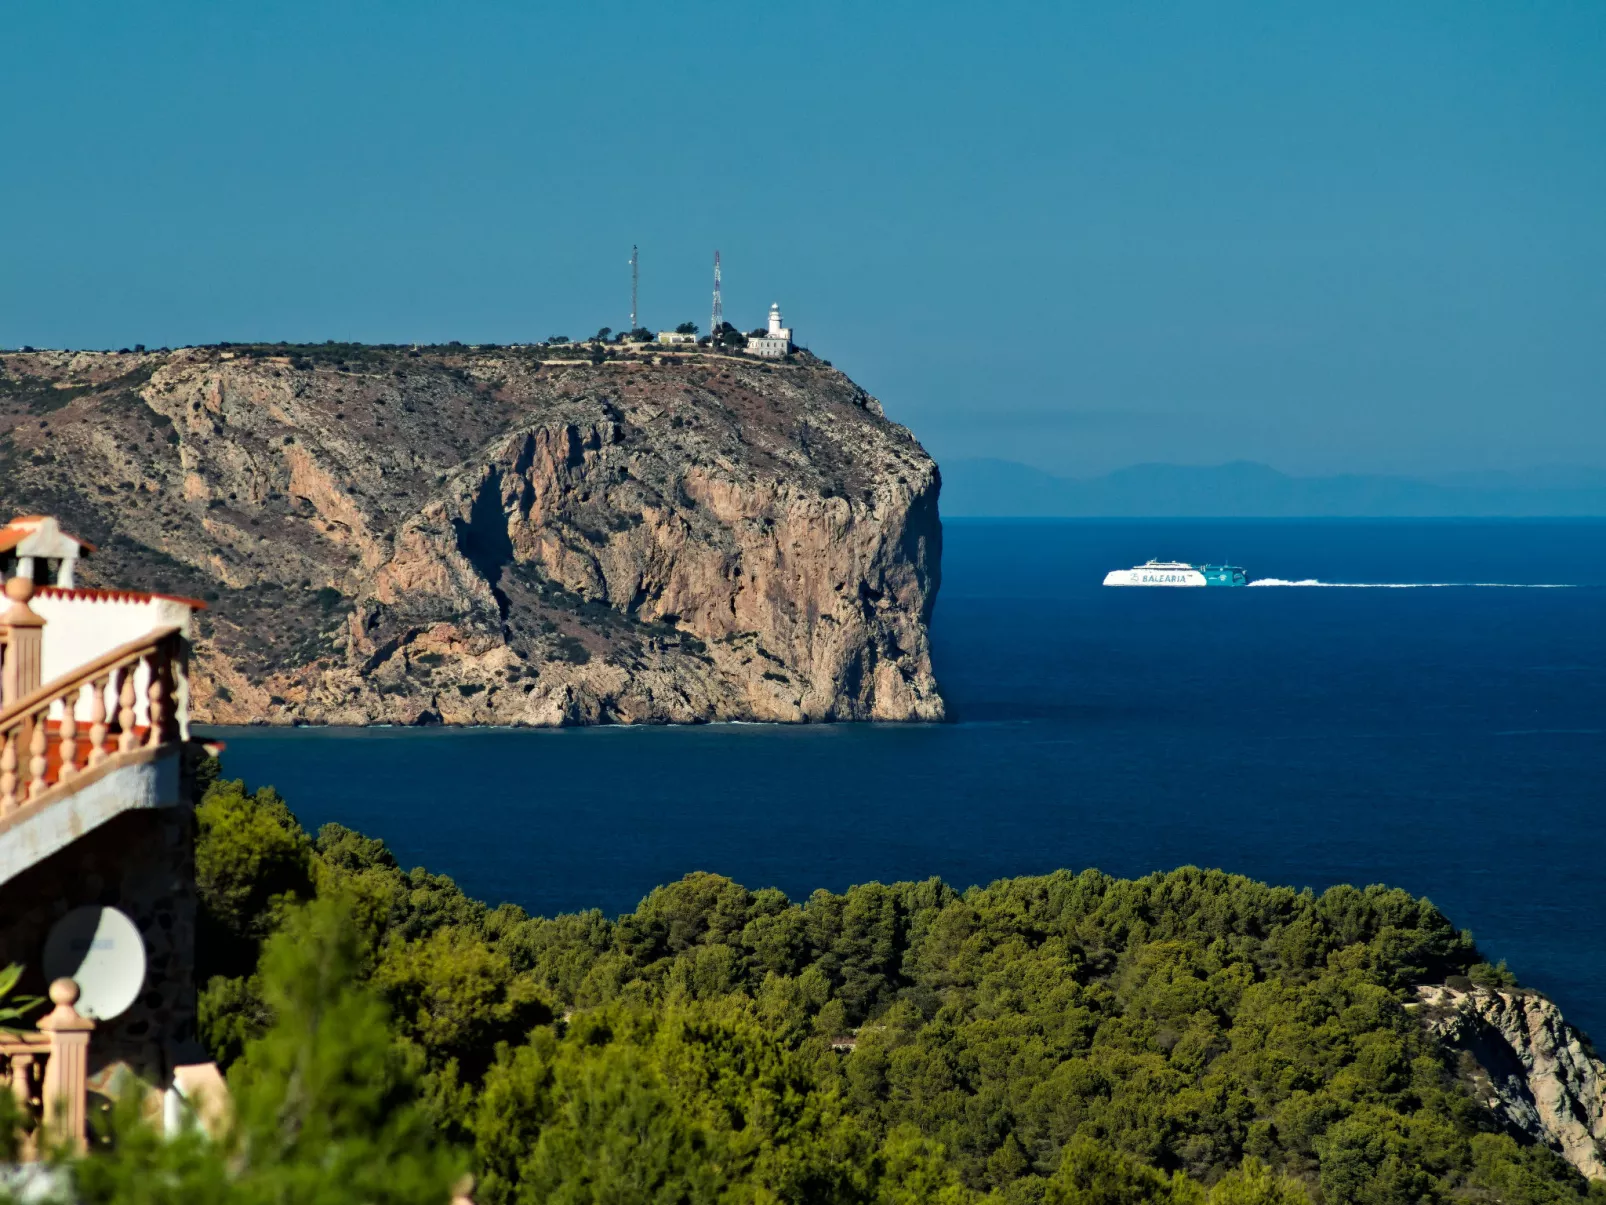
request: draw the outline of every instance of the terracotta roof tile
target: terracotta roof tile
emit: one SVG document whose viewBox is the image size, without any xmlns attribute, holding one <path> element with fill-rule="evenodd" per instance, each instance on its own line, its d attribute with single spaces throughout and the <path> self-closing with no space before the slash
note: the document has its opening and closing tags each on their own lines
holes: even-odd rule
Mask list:
<svg viewBox="0 0 1606 1205">
<path fill-rule="evenodd" d="M 146 602 L 159 599 L 184 604 L 195 610 L 207 610 L 207 604 L 200 600 L 184 596 L 122 589 L 109 589 L 86 587 L 62 587 L 51 585 L 37 587 L 36 596 L 49 596 L 62 598 L 95 601 Z"/>
</svg>

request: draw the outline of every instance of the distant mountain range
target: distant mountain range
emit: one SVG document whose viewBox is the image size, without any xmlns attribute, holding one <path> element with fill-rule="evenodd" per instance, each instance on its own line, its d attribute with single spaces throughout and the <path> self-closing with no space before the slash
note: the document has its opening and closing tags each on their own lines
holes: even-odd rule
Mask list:
<svg viewBox="0 0 1606 1205">
<path fill-rule="evenodd" d="M 1606 470 L 1565 466 L 1514 473 L 1468 473 L 1422 478 L 1383 475 L 1291 476 L 1252 461 L 1211 466 L 1143 464 L 1085 480 L 1060 477 L 1014 462 L 992 459 L 963 459 L 942 463 L 941 512 L 948 517 L 1046 517 L 1475 517 L 1606 516 Z"/>
</svg>

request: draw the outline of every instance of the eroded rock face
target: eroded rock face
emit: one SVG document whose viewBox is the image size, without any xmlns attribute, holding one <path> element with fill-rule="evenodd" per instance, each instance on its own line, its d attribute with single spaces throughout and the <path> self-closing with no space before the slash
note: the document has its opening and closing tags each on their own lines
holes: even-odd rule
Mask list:
<svg viewBox="0 0 1606 1205">
<path fill-rule="evenodd" d="M 1463 1053 L 1463 1074 L 1475 1094 L 1513 1128 L 1559 1152 L 1586 1177 L 1606 1180 L 1606 1067 L 1551 1001 L 1531 992 L 1429 984 L 1418 989 L 1425 1025 L 1450 1047 Z"/>
<path fill-rule="evenodd" d="M 213 722 L 568 724 L 572 723 L 942 718 L 926 630 L 941 573 L 937 469 L 918 443 L 848 378 L 804 354 L 792 365 L 710 357 L 661 362 L 543 363 L 535 350 L 337 348 L 190 349 L 161 354 L 17 353 L 0 357 L 0 504 L 10 512 L 48 512 L 102 549 L 81 567 L 81 584 L 115 584 L 192 595 L 209 602 L 197 642 L 196 719 Z"/>
</svg>

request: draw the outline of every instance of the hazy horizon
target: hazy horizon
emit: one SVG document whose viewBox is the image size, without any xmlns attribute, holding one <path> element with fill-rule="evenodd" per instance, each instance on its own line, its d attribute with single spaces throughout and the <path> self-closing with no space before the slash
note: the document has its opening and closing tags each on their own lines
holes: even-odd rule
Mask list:
<svg viewBox="0 0 1606 1205">
<path fill-rule="evenodd" d="M 534 12 L 512 5 L 270 3 L 246 8 L 164 0 L 139 8 L 77 2 L 15 12 L 0 110 L 13 178 L 0 194 L 0 345 L 109 347 L 279 340 L 522 342 L 628 324 L 630 246 L 641 246 L 641 322 L 708 324 L 712 250 L 722 250 L 727 318 L 747 329 L 777 300 L 801 342 L 860 381 L 941 460 L 995 456 L 1082 478 L 1136 463 L 1257 461 L 1291 474 L 1481 472 L 1564 463 L 1606 468 L 1606 231 L 1598 205 L 1606 190 L 1606 6 L 1351 5 L 1341 10 L 1287 10 L 1242 3 L 1166 10 L 820 4 L 777 20 L 697 4 L 667 17 L 652 5 Z"/>
<path fill-rule="evenodd" d="M 1091 473 L 1064 472 L 1022 459 L 957 455 L 944 458 L 948 463 L 988 463 L 1005 464 L 1070 481 L 1092 481 L 1131 470 L 1153 468 L 1189 470 L 1208 470 L 1247 466 L 1266 469 L 1296 479 L 1324 478 L 1343 476 L 1375 476 L 1449 483 L 1468 478 L 1528 477 L 1550 472 L 1606 474 L 1606 467 L 1564 460 L 1492 470 L 1456 469 L 1415 473 L 1370 473 L 1363 471 L 1328 473 L 1306 473 L 1291 471 L 1278 465 L 1242 457 L 1195 460 L 1147 460 L 1118 464 L 1107 470 Z"/>
<path fill-rule="evenodd" d="M 1552 465 L 1524 471 L 1467 472 L 1417 476 L 1373 474 L 1291 475 L 1252 460 L 1206 465 L 1139 463 L 1093 477 L 1059 477 L 1016 461 L 952 458 L 938 463 L 943 475 L 942 510 L 945 517 L 1090 518 L 1101 517 L 1436 518 L 1606 518 L 1606 470 L 1574 465 Z"/>
</svg>

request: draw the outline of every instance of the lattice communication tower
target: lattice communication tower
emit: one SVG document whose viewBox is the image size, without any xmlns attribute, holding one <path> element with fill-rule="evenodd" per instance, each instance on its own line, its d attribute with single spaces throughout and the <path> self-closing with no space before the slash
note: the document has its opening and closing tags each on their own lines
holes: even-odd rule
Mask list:
<svg viewBox="0 0 1606 1205">
<path fill-rule="evenodd" d="M 711 343 L 716 340 L 723 321 L 723 316 L 721 290 L 721 275 L 720 252 L 716 249 L 714 253 L 714 275 L 712 309 L 710 328 L 710 335 Z"/>
<path fill-rule="evenodd" d="M 629 330 L 633 332 L 637 329 L 638 275 L 638 246 L 633 245 L 630 263 L 631 269 L 631 301 Z"/>
</svg>

